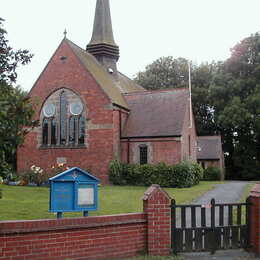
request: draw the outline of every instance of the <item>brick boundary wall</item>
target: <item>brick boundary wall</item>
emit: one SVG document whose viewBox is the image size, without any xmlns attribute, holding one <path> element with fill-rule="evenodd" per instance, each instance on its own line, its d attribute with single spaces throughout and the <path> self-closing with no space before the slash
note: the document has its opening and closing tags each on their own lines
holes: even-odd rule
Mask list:
<svg viewBox="0 0 260 260">
<path fill-rule="evenodd" d="M 250 208 L 250 221 L 249 219 L 250 225 L 250 240 L 252 248 L 252 250 L 255 254 L 256 256 L 260 256 L 260 182 L 258 182 L 253 188 L 250 193 L 249 199 L 252 204 Z"/>
<path fill-rule="evenodd" d="M 152 185 L 145 193 L 143 198 L 144 204 L 144 210 L 147 214 L 148 227 L 147 230 L 148 234 L 147 249 L 149 255 L 159 255 L 163 256 L 170 255 L 171 251 L 171 199 L 167 193 L 162 189 L 161 189 L 159 185 Z"/>
<path fill-rule="evenodd" d="M 152 185 L 146 192 L 143 198 L 144 204 L 144 212 L 106 216 L 97 216 L 89 217 L 22 221 L 0 221 L 0 260 L 67 260 L 86 259 L 90 260 L 107 259 L 121 259 L 142 254 L 147 252 L 152 255 L 170 255 L 170 197 L 158 185 Z"/>
</svg>

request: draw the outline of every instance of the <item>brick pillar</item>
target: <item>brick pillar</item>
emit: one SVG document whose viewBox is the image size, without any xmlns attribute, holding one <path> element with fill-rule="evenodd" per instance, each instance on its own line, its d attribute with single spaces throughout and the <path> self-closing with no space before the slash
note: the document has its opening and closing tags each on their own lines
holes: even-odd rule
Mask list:
<svg viewBox="0 0 260 260">
<path fill-rule="evenodd" d="M 148 244 L 147 249 L 149 255 L 162 255 L 160 256 L 170 255 L 171 251 L 171 207 L 170 209 L 171 200 L 170 196 L 162 189 L 161 189 L 159 185 L 153 184 L 145 193 L 143 197 L 143 201 L 144 211 L 147 215 L 148 225 Z"/>
<path fill-rule="evenodd" d="M 260 183 L 257 183 L 253 188 L 250 193 L 250 201 L 252 204 L 251 208 L 250 209 L 250 217 L 249 221 L 250 225 L 250 241 L 252 246 L 252 250 L 255 254 L 259 256 L 260 254 Z"/>
</svg>

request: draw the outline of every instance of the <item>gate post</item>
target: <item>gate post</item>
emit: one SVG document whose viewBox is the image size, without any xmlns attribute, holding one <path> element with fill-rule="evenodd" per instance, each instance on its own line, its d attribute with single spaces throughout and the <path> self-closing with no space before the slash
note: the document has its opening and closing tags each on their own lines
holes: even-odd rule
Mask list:
<svg viewBox="0 0 260 260">
<path fill-rule="evenodd" d="M 250 243 L 252 247 L 253 252 L 258 256 L 260 255 L 260 182 L 258 182 L 253 188 L 250 192 L 249 200 L 252 204 L 250 208 L 250 212 L 249 216 L 250 216 L 249 222 L 250 232 Z"/>
<path fill-rule="evenodd" d="M 148 233 L 147 250 L 149 255 L 158 255 L 165 256 L 171 254 L 171 206 L 170 208 L 171 203 L 171 199 L 169 195 L 157 184 L 153 184 L 144 194 L 143 198 L 143 205 L 144 211 L 147 215 L 148 229 L 147 227 Z"/>
</svg>

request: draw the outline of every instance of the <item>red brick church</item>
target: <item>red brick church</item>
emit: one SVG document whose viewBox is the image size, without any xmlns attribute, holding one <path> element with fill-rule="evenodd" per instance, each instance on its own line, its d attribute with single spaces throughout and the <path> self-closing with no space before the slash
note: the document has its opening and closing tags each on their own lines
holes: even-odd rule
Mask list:
<svg viewBox="0 0 260 260">
<path fill-rule="evenodd" d="M 18 172 L 22 172 L 35 165 L 47 170 L 58 163 L 65 163 L 70 167 L 76 166 L 89 171 L 104 182 L 108 182 L 108 167 L 111 160 L 118 158 L 124 162 L 145 164 L 150 163 L 164 162 L 168 164 L 174 164 L 187 159 L 197 161 L 196 132 L 193 116 L 190 107 L 190 97 L 188 89 L 177 89 L 158 91 L 147 91 L 117 70 L 117 62 L 119 58 L 119 49 L 114 40 L 110 13 L 109 0 L 97 0 L 95 18 L 92 38 L 85 50 L 65 37 L 32 88 L 29 95 L 38 99 L 38 106 L 36 110 L 36 116 L 40 122 L 40 126 L 32 130 L 26 137 L 24 145 L 18 149 Z"/>
</svg>

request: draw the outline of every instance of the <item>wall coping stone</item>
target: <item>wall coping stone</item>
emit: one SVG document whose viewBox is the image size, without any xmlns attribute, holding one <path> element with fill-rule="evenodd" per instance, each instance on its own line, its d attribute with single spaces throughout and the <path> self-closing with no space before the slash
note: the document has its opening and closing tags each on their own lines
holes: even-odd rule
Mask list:
<svg viewBox="0 0 260 260">
<path fill-rule="evenodd" d="M 250 194 L 250 196 L 255 197 L 260 197 L 260 182 L 256 182 L 255 186 L 251 189 Z"/>
<path fill-rule="evenodd" d="M 129 213 L 127 214 L 110 215 L 100 216 L 96 216 L 76 218 L 53 219 L 35 220 L 6 221 L 0 221 L 0 235 L 11 234 L 31 233 L 38 232 L 42 232 L 62 230 L 69 229 L 71 230 L 76 229 L 100 227 L 112 226 L 117 225 L 136 224 L 147 223 L 147 214 L 143 213 Z M 106 219 L 107 217 L 107 221 L 103 221 Z"/>
<path fill-rule="evenodd" d="M 171 199 L 171 198 L 168 193 L 157 184 L 152 184 L 145 192 L 143 198 L 142 196 L 142 200 L 146 201 L 147 200 L 148 200 L 151 195 L 157 190 L 161 191 L 170 201 Z"/>
</svg>

